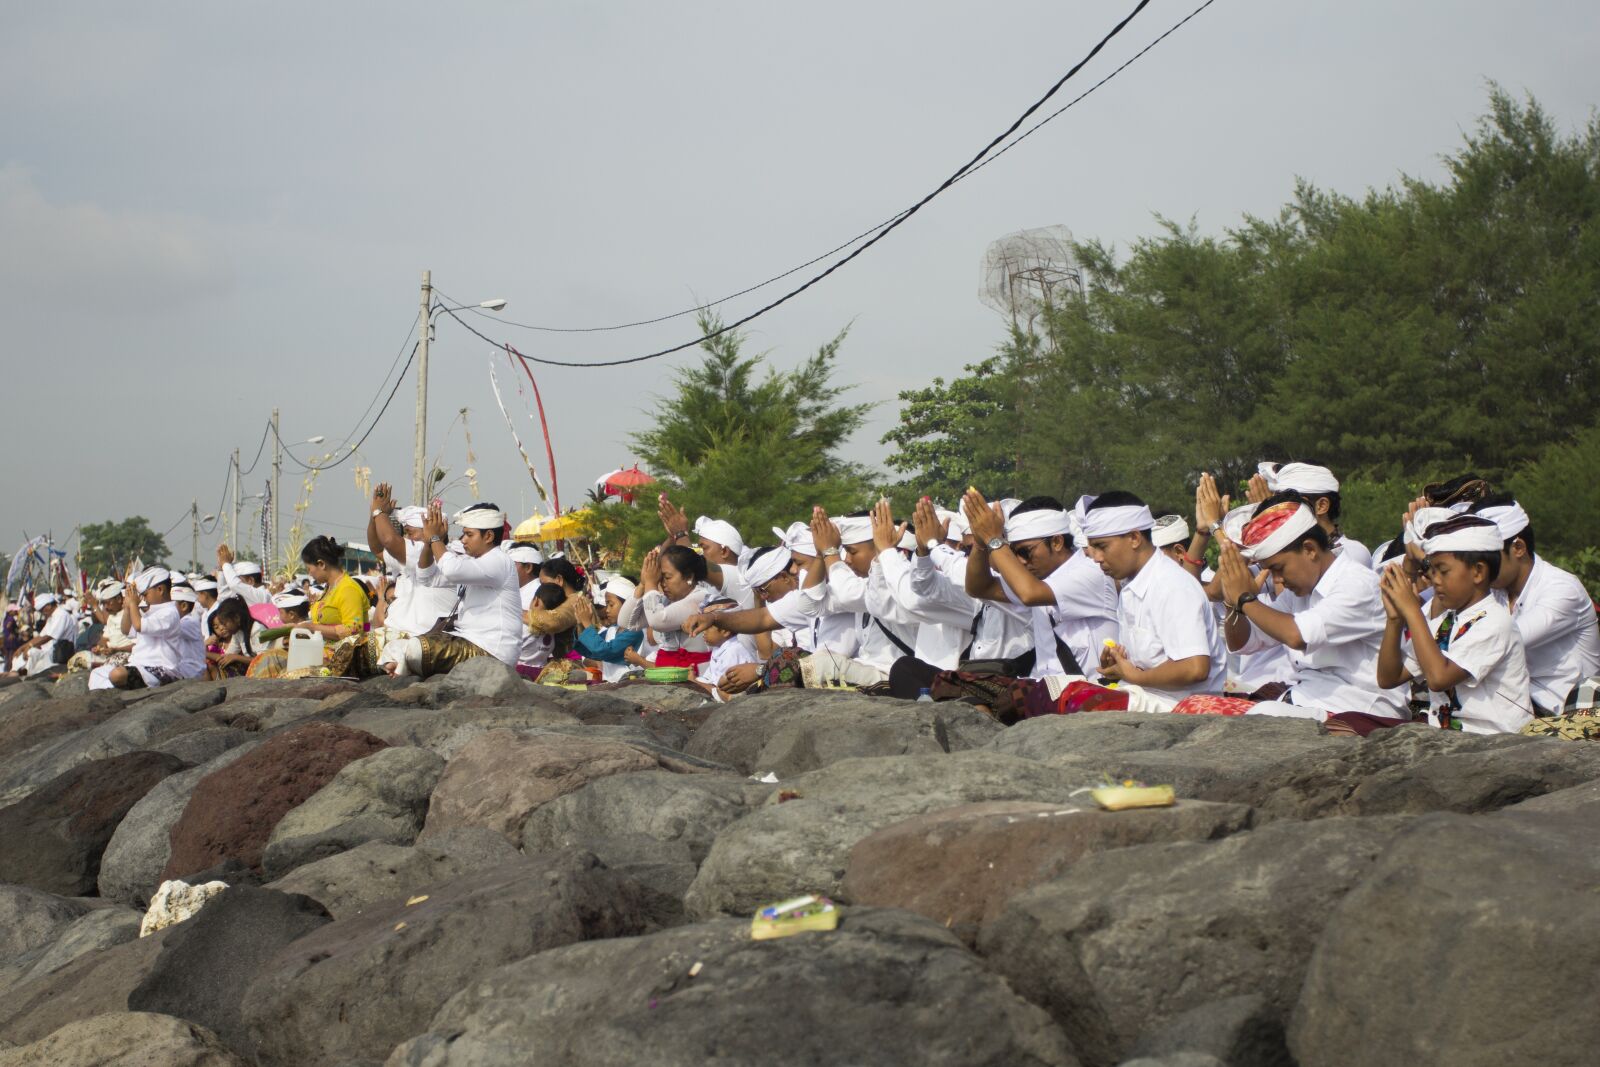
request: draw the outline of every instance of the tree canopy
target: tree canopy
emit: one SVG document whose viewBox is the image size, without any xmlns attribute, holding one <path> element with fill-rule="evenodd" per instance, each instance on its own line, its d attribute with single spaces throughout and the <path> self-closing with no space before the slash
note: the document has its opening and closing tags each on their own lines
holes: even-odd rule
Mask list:
<svg viewBox="0 0 1600 1067">
<path fill-rule="evenodd" d="M 120 521 L 107 520 L 103 523 L 84 523 L 79 530 L 79 565 L 92 576 L 119 575 L 136 557 L 148 564 L 164 563 L 170 552 L 161 534 L 155 533 L 144 516 L 134 516 Z"/>
</svg>

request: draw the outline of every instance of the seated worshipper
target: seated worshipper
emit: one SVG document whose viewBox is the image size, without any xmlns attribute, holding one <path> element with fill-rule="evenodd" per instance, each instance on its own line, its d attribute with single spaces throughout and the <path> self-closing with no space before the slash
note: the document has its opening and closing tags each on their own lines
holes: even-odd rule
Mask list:
<svg viewBox="0 0 1600 1067">
<path fill-rule="evenodd" d="M 638 585 L 638 599 L 628 601 L 620 618 L 621 625 L 631 629 L 643 629 L 647 626 L 654 633 L 659 649 L 654 658 L 654 666 L 697 668 L 709 661 L 711 653 L 706 641 L 683 630 L 684 622 L 700 611 L 701 605 L 718 594 L 718 590 L 708 583 L 706 562 L 702 557 L 684 545 L 674 545 L 666 549 L 653 549 L 645 556 Z"/>
<path fill-rule="evenodd" d="M 385 606 L 381 630 L 376 627 L 368 640 L 369 646 L 380 653 L 387 641 L 427 633 L 454 609 L 458 591 L 454 587 L 428 585 L 417 580 L 418 561 L 424 542 L 423 526 L 426 516 L 425 508 L 413 506 L 396 509 L 389 483 L 381 483 L 374 489 L 368 527 L 368 547 L 382 560 L 389 574 L 393 592 L 393 602 Z"/>
<path fill-rule="evenodd" d="M 536 680 L 553 664 L 569 663 L 568 655 L 572 647 L 576 625 L 553 634 L 537 634 L 530 631 L 523 638 L 525 649 L 530 640 L 537 642 L 527 664 L 519 655 L 518 673 Z M 583 594 L 571 597 L 561 585 L 547 582 L 539 582 L 532 596 L 529 606 L 537 606 L 546 613 L 553 613 L 570 600 L 585 601 Z"/>
<path fill-rule="evenodd" d="M 243 601 L 234 596 L 219 603 L 216 610 L 211 613 L 208 624 L 211 640 L 208 644 L 206 654 L 208 678 L 219 679 L 244 675 L 255 657 L 261 650 L 259 636 L 264 628 L 254 620 Z"/>
<path fill-rule="evenodd" d="M 227 544 L 220 544 L 216 551 L 220 574 L 219 583 L 223 592 L 238 596 L 250 605 L 264 604 L 269 601 L 272 594 L 263 584 L 261 564 L 250 561 L 236 561 L 234 554 Z"/>
<path fill-rule="evenodd" d="M 855 616 L 844 616 L 849 622 L 848 644 L 834 649 L 827 634 L 839 632 L 839 627 L 826 625 L 837 617 L 823 613 L 826 599 L 822 559 L 811 542 L 809 526 L 804 544 L 814 552 L 803 559 L 786 547 L 765 547 L 752 550 L 741 570 L 741 580 L 762 602 L 761 607 L 698 613 L 685 622 L 686 631 L 697 636 L 713 626 L 724 632 L 739 634 L 767 633 L 773 635 L 777 650 L 764 664 L 739 664 L 726 669 L 717 686 L 724 695 L 748 691 L 757 686 L 771 670 L 798 680 L 798 662 L 821 648 L 845 656 L 856 647 Z"/>
<path fill-rule="evenodd" d="M 199 577 L 191 579 L 190 584 L 195 591 L 201 615 L 202 632 L 209 633 L 209 619 L 214 612 L 218 601 L 219 584 L 210 576 L 203 575 Z"/>
<path fill-rule="evenodd" d="M 915 635 L 910 656 L 902 656 L 891 669 L 891 694 L 912 699 L 931 684 L 932 672 L 956 669 L 971 644 L 980 604 L 941 571 L 932 553 L 955 555 L 945 544 L 945 530 L 930 502 L 924 497 L 909 524 L 895 525 L 888 501 L 881 499 L 872 511 L 873 533 L 881 577 L 881 590 L 872 597 L 874 612 L 910 627 Z"/>
<path fill-rule="evenodd" d="M 125 665 L 96 667 L 90 674 L 89 688 L 93 690 L 113 688 L 127 690 L 156 687 L 178 681 L 183 652 L 180 614 L 171 599 L 171 575 L 165 568 L 151 567 L 135 575 L 131 570 L 124 584 L 132 586 L 136 595 L 124 595 L 121 628 L 134 637 L 135 645 Z"/>
<path fill-rule="evenodd" d="M 1387 619 L 1375 676 L 1379 687 L 1393 687 L 1414 679 L 1424 681 L 1430 694 L 1429 720 L 1433 725 L 1473 733 L 1516 733 L 1532 719 L 1531 687 L 1521 638 L 1509 612 L 1492 593 L 1502 557 L 1503 540 L 1495 523 L 1482 517 L 1429 507 L 1416 516 L 1435 594 L 1427 612 L 1401 567 L 1393 564 L 1382 576 L 1381 587 Z"/>
<path fill-rule="evenodd" d="M 34 635 L 17 649 L 15 656 L 18 674 L 30 676 L 42 675 L 54 666 L 66 664 L 74 653 L 74 642 L 78 632 L 78 619 L 55 594 L 46 593 L 34 597 L 34 608 L 37 613 L 34 628 Z"/>
<path fill-rule="evenodd" d="M 1117 644 L 1103 647 L 1098 672 L 1105 678 L 1138 686 L 1155 698 L 1175 703 L 1195 693 L 1221 693 L 1224 676 L 1223 640 L 1208 598 L 1194 577 L 1156 549 L 1149 535 L 1154 521 L 1146 504 L 1129 492 L 1116 491 L 1080 498 L 1075 508 L 1078 521 L 1089 542 L 1088 553 L 1104 573 L 1120 583 Z"/>
<path fill-rule="evenodd" d="M 342 563 L 343 549 L 332 536 L 323 535 L 310 540 L 302 547 L 301 560 L 313 582 L 308 623 L 296 624 L 295 629 L 312 631 L 324 637 L 324 665 L 335 675 L 369 676 L 378 672 L 375 663 L 369 660 L 356 664 L 357 655 L 372 648 L 365 638 L 370 601 L 363 584 L 344 571 Z"/>
<path fill-rule="evenodd" d="M 461 511 L 454 517 L 462 528 L 461 540 L 447 544 L 448 524 L 438 504 L 431 506 L 423 528 L 426 538 L 418 558 L 418 580 L 427 584 L 458 586 L 462 591 L 453 621 L 444 632 L 390 641 L 382 653 L 380 664 L 393 675 L 426 677 L 447 672 L 466 659 L 488 654 L 514 669 L 520 651 L 524 625 L 516 566 L 500 545 L 507 533 L 504 513 L 494 504 L 479 503 Z"/>
<path fill-rule="evenodd" d="M 88 651 L 75 653 L 68 666 L 69 671 L 89 670 L 100 665 L 120 665 L 126 663 L 134 643 L 131 637 L 123 632 L 121 623 L 125 585 L 114 579 L 106 579 L 98 584 L 94 591 L 93 615 L 103 626 L 99 639 Z"/>
<path fill-rule="evenodd" d="M 1158 517 L 1152 530 L 1152 542 L 1158 549 L 1197 576 L 1205 565 L 1203 560 L 1189 555 L 1188 548 L 1191 537 L 1188 522 L 1183 516 L 1176 514 L 1167 514 Z"/>
<path fill-rule="evenodd" d="M 751 588 L 757 606 L 781 603 L 789 605 L 789 609 L 779 608 L 781 615 L 773 615 L 780 627 L 769 632 L 774 646 L 791 646 L 810 652 L 822 647 L 846 656 L 854 655 L 858 642 L 859 621 L 852 613 L 822 611 L 827 591 L 822 582 L 824 565 L 814 540 L 811 521 L 796 521 L 783 530 L 773 527 L 774 534 L 779 536 L 779 546 L 789 551 L 789 563 L 785 566 L 794 582 L 794 587 L 810 589 L 806 606 L 812 612 L 802 619 L 797 613 L 797 602 L 782 599 L 788 591 L 781 580 L 769 586 L 767 595 Z M 749 588 L 749 580 L 741 566 L 741 579 Z M 817 577 L 814 582 L 807 578 L 814 570 Z"/>
<path fill-rule="evenodd" d="M 721 702 L 743 690 L 724 691 L 720 686 L 728 671 L 736 667 L 760 665 L 753 652 L 731 632 L 723 629 L 714 623 L 701 631 L 700 635 L 712 649 L 711 658 L 701 669 L 693 684 Z M 738 603 L 724 598 L 707 601 L 703 606 L 703 612 L 715 620 L 718 612 L 738 610 Z"/>
<path fill-rule="evenodd" d="M 596 600 L 596 608 L 579 602 L 575 610 L 578 623 L 582 628 L 575 636 L 574 649 L 587 660 L 599 665 L 603 682 L 617 682 L 634 669 L 650 666 L 650 662 L 639 654 L 638 649 L 644 637 L 643 631 L 622 629 L 617 622 L 624 605 L 636 595 L 636 584 L 623 576 L 613 576 L 605 584 Z"/>
<path fill-rule="evenodd" d="M 1523 642 L 1535 714 L 1561 714 L 1577 684 L 1600 674 L 1600 630 L 1594 605 L 1580 579 L 1535 554 L 1535 536 L 1527 513 L 1511 497 L 1491 497 L 1473 505 L 1472 512 L 1496 523 L 1503 539 L 1500 573 L 1494 584 L 1497 598 L 1506 603 Z"/>
<path fill-rule="evenodd" d="M 693 525 L 693 532 L 699 543 L 700 552 L 707 565 L 707 581 L 742 608 L 755 607 L 755 599 L 743 585 L 738 570 L 750 553 L 739 531 L 729 522 L 700 515 Z M 690 529 L 686 514 L 663 493 L 658 496 L 658 513 L 671 544 L 688 545 Z"/>
<path fill-rule="evenodd" d="M 587 594 L 584 578 L 573 563 L 563 556 L 551 556 L 539 565 L 538 574 L 541 582 L 560 588 L 565 595 L 557 600 L 538 601 L 530 599 L 524 614 L 524 624 L 534 634 L 553 639 L 557 634 L 570 634 L 578 627 L 577 614 L 579 603 Z M 554 608 L 549 607 L 550 602 L 556 604 Z"/>
<path fill-rule="evenodd" d="M 1298 494 L 1278 494 L 1229 518 L 1218 566 L 1226 611 L 1224 633 L 1230 651 L 1253 653 L 1275 644 L 1286 648 L 1291 671 L 1285 692 L 1276 685 L 1270 697 L 1253 704 L 1241 699 L 1239 710 L 1248 713 L 1326 720 L 1329 714 L 1355 713 L 1391 725 L 1410 720 L 1404 690 L 1377 687 L 1376 666 L 1385 617 L 1377 575 L 1349 555 L 1332 551 L 1330 538 Z M 1269 578 L 1274 593 L 1262 593 L 1262 581 L 1249 569 L 1252 562 Z"/>
<path fill-rule="evenodd" d="M 6 605 L 3 617 L 0 621 L 0 669 L 11 673 L 13 659 L 24 642 L 22 635 L 20 605 L 13 603 Z"/>
<path fill-rule="evenodd" d="M 538 599 L 538 603 L 546 610 L 558 608 L 567 598 L 560 585 L 544 585 L 540 578 L 540 567 L 545 559 L 535 546 L 525 543 L 514 543 L 505 549 L 507 556 L 515 563 L 519 584 L 519 595 L 525 619 L 527 611 L 536 601 L 536 594 L 546 587 L 555 593 Z M 530 680 L 535 678 L 549 660 L 555 643 L 555 634 L 530 628 L 523 635 L 516 665 L 517 672 Z"/>
<path fill-rule="evenodd" d="M 200 629 L 201 615 L 195 593 L 188 585 L 174 583 L 171 589 L 172 600 L 180 615 L 179 657 L 178 675 L 183 681 L 205 677 L 207 667 L 205 636 Z"/>
<path fill-rule="evenodd" d="M 989 503 L 973 488 L 963 497 L 963 509 L 975 542 L 966 563 L 965 586 L 967 593 L 984 600 L 1006 602 L 1031 609 L 1033 662 L 1026 676 L 1088 675 L 1100 661 L 1104 647 L 1117 636 L 1118 593 L 1116 585 L 1088 553 L 1074 548 L 1072 517 L 1057 499 L 1043 495 L 1020 502 L 1005 519 L 1003 508 Z"/>
<path fill-rule="evenodd" d="M 1350 552 L 1362 566 L 1371 566 L 1371 553 L 1364 545 L 1345 536 L 1339 526 L 1341 507 L 1338 479 L 1327 468 L 1299 462 L 1280 464 L 1265 462 L 1258 464 L 1258 473 L 1250 479 L 1250 503 L 1258 503 L 1273 494 L 1283 492 L 1299 493 L 1316 514 L 1319 525 L 1328 533 L 1335 552 Z"/>
</svg>

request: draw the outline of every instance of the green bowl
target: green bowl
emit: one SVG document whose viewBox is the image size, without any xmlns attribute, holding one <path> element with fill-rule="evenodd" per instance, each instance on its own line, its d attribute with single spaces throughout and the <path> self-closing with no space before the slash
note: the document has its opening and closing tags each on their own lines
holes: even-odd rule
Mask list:
<svg viewBox="0 0 1600 1067">
<path fill-rule="evenodd" d="M 650 667 L 645 670 L 645 677 L 647 681 L 658 682 L 680 682 L 689 680 L 691 673 L 690 667 Z"/>
</svg>

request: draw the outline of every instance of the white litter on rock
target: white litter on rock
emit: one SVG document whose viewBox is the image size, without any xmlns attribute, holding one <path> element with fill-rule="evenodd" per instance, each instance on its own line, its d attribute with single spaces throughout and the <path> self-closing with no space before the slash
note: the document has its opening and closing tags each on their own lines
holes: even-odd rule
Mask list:
<svg viewBox="0 0 1600 1067">
<path fill-rule="evenodd" d="M 765 784 L 777 784 L 780 780 L 774 772 L 768 772 L 764 775 L 751 775 L 750 780 Z"/>
<path fill-rule="evenodd" d="M 191 885 L 181 880 L 169 880 L 163 882 L 153 897 L 141 924 L 139 936 L 144 937 L 196 915 L 210 898 L 228 888 L 227 882 L 213 881 L 198 885 Z"/>
</svg>

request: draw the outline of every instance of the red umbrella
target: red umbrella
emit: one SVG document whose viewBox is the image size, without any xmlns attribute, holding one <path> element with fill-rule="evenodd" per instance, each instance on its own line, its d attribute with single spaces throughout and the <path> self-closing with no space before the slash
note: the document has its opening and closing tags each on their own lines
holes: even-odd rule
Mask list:
<svg viewBox="0 0 1600 1067">
<path fill-rule="evenodd" d="M 621 470 L 607 477 L 605 481 L 606 492 L 621 496 L 624 502 L 632 503 L 635 490 L 642 486 L 655 484 L 656 478 L 642 471 L 636 464 L 632 468 Z"/>
</svg>

